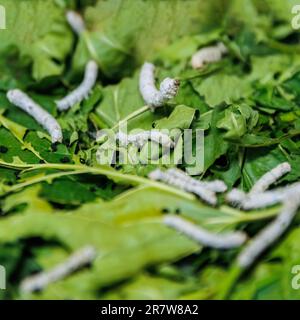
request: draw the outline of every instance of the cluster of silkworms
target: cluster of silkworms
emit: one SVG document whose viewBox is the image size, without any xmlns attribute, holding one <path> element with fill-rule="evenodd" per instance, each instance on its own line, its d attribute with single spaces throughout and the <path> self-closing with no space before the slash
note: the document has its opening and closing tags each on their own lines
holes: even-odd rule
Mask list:
<svg viewBox="0 0 300 320">
<path fill-rule="evenodd" d="M 210 182 L 202 182 L 192 178 L 184 172 L 177 169 L 170 169 L 164 172 L 159 169 L 156 169 L 149 174 L 149 178 L 153 180 L 162 181 L 168 184 L 179 188 L 185 191 L 193 193 L 200 197 L 204 201 L 212 205 L 216 205 L 217 201 L 216 192 L 222 192 L 226 191 L 227 187 L 223 182 L 218 180 Z"/>
<path fill-rule="evenodd" d="M 46 111 L 23 92 L 17 89 L 9 91 L 7 94 L 8 100 L 13 104 L 17 106 L 30 115 L 42 126 L 46 129 L 51 136 L 53 143 L 62 142 L 63 137 L 61 128 L 57 121 Z M 79 86 L 79 87 L 62 99 L 56 102 L 57 106 L 60 111 L 66 110 L 88 97 L 97 80 L 98 72 L 98 67 L 95 61 L 89 61 L 86 66 L 83 82 Z M 75 33 L 79 35 L 85 30 L 85 24 L 81 16 L 76 11 L 67 11 L 66 15 L 66 19 Z"/>
<path fill-rule="evenodd" d="M 219 42 L 216 46 L 212 46 L 203 48 L 198 51 L 192 56 L 191 63 L 193 69 L 197 69 L 202 68 L 205 64 L 220 61 L 223 55 L 227 53 L 227 48 L 225 47 L 223 43 Z"/>
<path fill-rule="evenodd" d="M 268 188 L 284 175 L 291 171 L 291 166 L 286 162 L 279 165 L 262 176 L 253 186 L 249 193 L 234 189 L 226 195 L 227 200 L 245 209 L 263 208 L 278 203 L 282 203 L 282 208 L 276 219 L 268 225 L 254 237 L 240 254 L 237 260 L 239 266 L 243 269 L 250 267 L 260 255 L 284 233 L 291 223 L 300 205 L 300 183 L 298 182 L 285 187 L 267 191 Z M 205 246 L 221 249 L 228 249 L 241 246 L 246 241 L 247 237 L 245 233 L 241 232 L 234 232 L 227 234 L 214 234 L 186 220 L 176 216 L 168 215 L 164 217 L 163 223 L 168 226 L 175 229 Z M 149 174 L 150 179 L 162 181 L 173 186 L 178 187 L 183 190 L 196 194 L 202 199 L 211 204 L 215 205 L 217 202 L 215 192 L 224 192 L 227 186 L 221 181 L 203 182 L 193 179 L 184 172 L 177 169 L 170 169 L 164 172 L 158 168 Z"/>
<path fill-rule="evenodd" d="M 297 212 L 300 205 L 300 188 L 297 193 L 296 191 L 291 197 L 284 200 L 282 209 L 275 220 L 268 225 L 257 235 L 254 238 L 244 250 L 240 254 L 237 260 L 238 264 L 241 268 L 246 269 L 250 267 L 260 255 L 282 235 L 287 229 L 290 225 Z"/>
<path fill-rule="evenodd" d="M 161 82 L 159 90 L 155 87 L 155 77 L 154 75 L 155 67 L 152 63 L 145 62 L 141 69 L 139 83 L 140 92 L 144 100 L 149 107 L 153 110 L 158 107 L 162 106 L 169 100 L 175 97 L 178 91 L 180 82 L 178 80 L 170 78 L 166 78 Z"/>
<path fill-rule="evenodd" d="M 39 105 L 35 102 L 25 93 L 18 89 L 8 91 L 7 97 L 10 102 L 18 107 L 30 115 L 40 124 L 41 124 L 50 135 L 53 143 L 62 142 L 63 137 L 61 127 L 52 115 L 50 114 Z"/>
<path fill-rule="evenodd" d="M 79 250 L 74 253 L 64 262 L 56 266 L 51 270 L 34 275 L 27 278 L 23 280 L 20 286 L 20 290 L 25 293 L 29 293 L 39 291 L 44 289 L 50 284 L 58 281 L 64 278 L 72 273 L 77 270 L 83 267 L 92 263 L 96 256 L 96 252 L 95 248 L 91 246 L 87 246 Z"/>
<path fill-rule="evenodd" d="M 263 208 L 278 203 L 282 203 L 282 208 L 276 219 L 263 229 L 249 244 L 241 253 L 238 258 L 238 263 L 241 268 L 248 268 L 253 264 L 257 257 L 279 238 L 289 226 L 293 219 L 300 205 L 300 183 L 295 183 L 289 186 L 268 191 L 265 191 L 280 178 L 287 173 L 291 171 L 291 166 L 286 162 L 279 165 L 262 176 L 253 186 L 248 194 L 236 189 L 232 190 L 227 196 L 227 200 L 232 203 L 237 204 L 245 210 Z"/>
<path fill-rule="evenodd" d="M 281 202 L 282 208 L 276 219 L 259 232 L 240 254 L 238 258 L 238 265 L 244 269 L 252 265 L 258 256 L 279 238 L 290 225 L 300 205 L 300 183 L 295 183 L 287 187 L 268 190 L 268 188 L 284 175 L 291 171 L 290 164 L 286 162 L 279 165 L 265 174 L 256 182 L 248 193 L 234 189 L 226 195 L 227 201 L 246 210 L 263 208 Z M 227 188 L 223 181 L 217 180 L 209 182 L 203 182 L 190 177 L 184 172 L 177 169 L 170 169 L 166 171 L 156 169 L 149 174 L 150 179 L 163 182 L 180 189 L 195 194 L 204 201 L 212 205 L 217 205 L 217 198 L 216 193 L 225 192 Z M 221 249 L 235 248 L 244 244 L 247 239 L 246 234 L 238 231 L 224 234 L 214 234 L 180 217 L 168 215 L 164 219 L 164 224 L 182 233 L 206 246 Z M 58 281 L 85 265 L 90 263 L 95 259 L 96 253 L 94 247 L 87 247 L 76 252 L 65 262 L 46 272 L 31 277 L 24 280 L 21 285 L 21 291 L 26 292 L 32 292 L 43 289 L 51 283 Z M 166 102 L 175 97 L 179 88 L 179 80 L 167 78 L 162 81 L 158 90 L 155 84 L 155 65 L 145 62 L 141 69 L 139 83 L 140 92 L 147 105 L 153 110 L 166 104 Z M 13 89 L 6 94 L 9 101 L 33 117 L 50 135 L 53 143 L 62 142 L 63 137 L 61 128 L 55 118 L 34 101 L 25 93 L 18 89 Z M 58 110 L 64 111 L 81 102 L 88 97 L 96 82 L 98 74 L 98 67 L 96 61 L 89 61 L 86 66 L 83 80 L 79 87 L 62 99 L 56 102 Z M 130 135 L 120 132 L 116 135 L 120 144 L 126 146 L 131 144 L 141 148 L 149 140 L 168 148 L 174 148 L 174 143 L 170 137 L 157 130 L 152 130 Z M 193 69 L 202 68 L 205 64 L 218 61 L 227 53 L 227 49 L 222 42 L 215 46 L 203 48 L 193 55 L 191 62 Z M 73 11 L 68 11 L 66 15 L 67 20 L 74 31 L 79 35 L 85 30 L 85 25 L 81 16 Z"/>
<path fill-rule="evenodd" d="M 150 106 L 152 110 L 163 105 L 177 94 L 179 86 L 179 80 L 168 78 L 164 79 L 160 85 L 160 89 L 156 90 L 154 72 L 155 68 L 153 64 L 149 63 L 145 63 L 142 68 L 139 83 L 140 91 L 146 103 Z M 51 136 L 53 143 L 62 142 L 63 137 L 61 128 L 57 121 L 47 112 L 40 106 L 28 97 L 25 93 L 16 89 L 8 92 L 7 96 L 10 102 L 19 107 L 30 115 L 42 126 L 48 131 Z M 85 99 L 87 99 L 96 83 L 98 72 L 98 66 L 96 62 L 92 60 L 87 63 L 85 69 L 84 78 L 81 84 L 74 90 L 65 97 L 60 100 L 56 101 L 57 108 L 61 111 L 67 110 L 76 104 L 81 102 Z M 120 134 L 118 138 L 120 142 L 126 145 L 132 143 L 142 147 L 148 140 L 154 141 L 164 146 L 173 147 L 174 143 L 168 136 L 156 131 L 150 131 L 139 134 L 128 136 Z M 76 11 L 67 11 L 66 18 L 73 31 L 79 35 L 85 30 L 85 24 L 81 16 Z"/>
<path fill-rule="evenodd" d="M 35 102 L 25 93 L 18 89 L 14 89 L 7 92 L 7 97 L 10 102 L 24 111 L 34 118 L 51 136 L 52 143 L 61 143 L 63 139 L 62 130 L 59 124 L 54 117 L 39 105 Z M 88 97 L 92 89 L 96 82 L 98 71 L 98 65 L 93 61 L 89 61 L 86 67 L 84 79 L 82 83 L 79 87 L 64 98 L 56 103 L 59 110 L 63 111 L 71 107 L 75 104 L 81 102 L 83 99 Z"/>
<path fill-rule="evenodd" d="M 116 136 L 116 137 L 120 144 L 124 146 L 129 146 L 127 145 L 132 144 L 140 148 L 144 146 L 146 142 L 150 140 L 167 148 L 173 148 L 175 144 L 169 136 L 157 130 L 152 130 L 148 131 L 144 131 L 140 133 L 134 134 L 130 134 L 128 135 L 122 132 L 118 132 Z"/>
</svg>

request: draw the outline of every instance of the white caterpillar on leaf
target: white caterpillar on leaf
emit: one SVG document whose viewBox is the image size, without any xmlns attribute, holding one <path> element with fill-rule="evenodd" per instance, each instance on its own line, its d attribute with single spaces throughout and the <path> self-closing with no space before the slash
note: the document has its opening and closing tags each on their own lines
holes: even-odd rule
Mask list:
<svg viewBox="0 0 300 320">
<path fill-rule="evenodd" d="M 262 253 L 271 245 L 280 238 L 290 225 L 292 221 L 295 216 L 300 205 L 300 192 L 298 191 L 284 201 L 281 211 L 275 220 L 272 222 L 259 233 L 240 254 L 238 257 L 238 264 L 241 268 L 245 269 L 249 268 Z"/>
<path fill-rule="evenodd" d="M 296 193 L 300 194 L 300 183 L 297 182 L 285 187 L 278 188 L 268 191 L 261 193 L 253 193 L 245 194 L 245 198 L 241 203 L 241 207 L 246 210 L 255 209 L 261 208 L 284 202 L 291 197 Z"/>
<path fill-rule="evenodd" d="M 96 251 L 93 246 L 88 246 L 79 250 L 74 253 L 64 262 L 56 266 L 52 269 L 29 277 L 23 280 L 20 286 L 20 290 L 25 293 L 29 293 L 42 290 L 50 284 L 58 281 L 66 277 L 75 271 L 93 262 L 96 256 Z"/>
<path fill-rule="evenodd" d="M 253 186 L 250 192 L 252 194 L 264 192 L 266 190 L 279 179 L 284 175 L 290 172 L 291 171 L 291 167 L 289 163 L 285 162 L 280 164 L 262 176 Z"/>
<path fill-rule="evenodd" d="M 217 198 L 214 192 L 221 192 L 226 189 L 226 185 L 223 185 L 220 181 L 204 182 L 198 181 L 190 177 L 183 172 L 176 169 L 170 169 L 165 172 L 161 171 L 160 169 L 156 169 L 149 174 L 149 178 L 153 180 L 163 181 L 168 184 L 179 188 L 185 191 L 193 193 L 199 196 L 203 200 L 212 205 L 217 205 Z"/>
<path fill-rule="evenodd" d="M 240 254 L 238 258 L 238 265 L 243 269 L 248 269 L 264 251 L 277 240 L 278 240 L 290 225 L 300 205 L 300 183 L 298 182 L 288 186 L 267 191 L 266 190 L 280 178 L 287 173 L 291 171 L 291 166 L 286 162 L 279 165 L 262 176 L 254 185 L 248 194 L 247 194 L 240 190 L 234 189 L 227 195 L 227 200 L 234 203 L 239 204 L 242 208 L 247 210 L 261 208 L 279 203 L 283 204 L 282 208 L 276 219 L 272 222 L 259 233 Z"/>
<path fill-rule="evenodd" d="M 117 138 L 119 141 L 121 145 L 126 146 L 129 144 L 133 144 L 138 147 L 143 147 L 146 143 L 149 140 L 168 148 L 172 148 L 174 147 L 174 143 L 170 137 L 168 135 L 161 132 L 157 130 L 149 130 L 151 131 L 146 131 L 139 133 L 126 135 L 126 134 L 122 132 L 118 132 L 117 134 Z"/>
<path fill-rule="evenodd" d="M 225 192 L 227 190 L 227 186 L 226 185 L 223 181 L 219 180 L 209 181 L 205 181 L 205 182 L 194 179 L 191 177 L 186 173 L 178 169 L 169 169 L 167 172 L 175 177 L 175 176 L 193 185 L 197 186 L 201 186 L 208 189 L 208 190 L 219 193 Z"/>
<path fill-rule="evenodd" d="M 35 102 L 25 93 L 18 89 L 8 91 L 7 97 L 10 102 L 18 107 L 27 113 L 31 116 L 49 133 L 51 137 L 52 143 L 62 142 L 63 138 L 62 131 L 60 126 L 54 117 L 39 105 Z"/>
<path fill-rule="evenodd" d="M 197 69 L 202 68 L 205 64 L 219 61 L 222 57 L 222 55 L 227 53 L 228 51 L 226 47 L 225 47 L 223 43 L 219 42 L 216 46 L 212 46 L 203 48 L 198 51 L 192 56 L 191 63 L 193 69 Z"/>
<path fill-rule="evenodd" d="M 285 199 L 287 191 L 295 187 L 290 186 L 277 190 L 265 191 L 280 178 L 284 175 L 291 171 L 291 167 L 289 163 L 285 162 L 280 164 L 265 174 L 254 184 L 249 193 L 245 193 L 241 190 L 233 189 L 226 197 L 227 201 L 238 205 L 246 210 L 265 207 L 276 203 L 281 202 Z"/>
<path fill-rule="evenodd" d="M 223 234 L 216 234 L 208 231 L 180 217 L 171 215 L 164 216 L 164 224 L 176 230 L 201 244 L 205 246 L 214 248 L 219 249 L 230 249 L 238 247 L 242 245 L 246 241 L 247 237 L 245 233 L 236 231 L 236 232 L 227 233 Z"/>
<path fill-rule="evenodd" d="M 96 62 L 92 60 L 88 62 L 86 66 L 85 71 L 83 82 L 79 85 L 80 86 L 62 99 L 56 102 L 58 109 L 61 111 L 67 110 L 76 104 L 81 102 L 85 99 L 87 99 L 96 82 L 98 74 L 98 67 Z"/>
<path fill-rule="evenodd" d="M 179 80 L 174 79 L 170 78 L 166 78 L 162 81 L 160 85 L 160 89 L 158 90 L 155 85 L 155 75 L 154 77 L 155 66 L 152 64 L 147 62 L 142 66 L 140 74 L 139 83 L 140 92 L 144 100 L 149 107 L 153 110 L 158 107 L 162 106 L 169 100 L 175 97 L 178 91 L 180 83 Z"/>
<path fill-rule="evenodd" d="M 68 10 L 66 14 L 66 18 L 69 24 L 74 32 L 79 35 L 86 29 L 84 21 L 81 15 L 75 11 L 69 10 Z"/>
</svg>

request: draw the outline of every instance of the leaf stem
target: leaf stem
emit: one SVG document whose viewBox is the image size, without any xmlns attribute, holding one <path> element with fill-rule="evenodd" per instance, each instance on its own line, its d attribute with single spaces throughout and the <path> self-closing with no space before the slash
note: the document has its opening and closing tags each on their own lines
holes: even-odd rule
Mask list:
<svg viewBox="0 0 300 320">
<path fill-rule="evenodd" d="M 228 225 L 233 224 L 237 224 L 247 222 L 254 222 L 260 220 L 268 219 L 273 217 L 277 215 L 279 211 L 279 205 L 274 207 L 264 209 L 264 211 L 259 210 L 255 210 L 247 212 L 240 211 L 230 207 L 226 206 L 221 206 L 220 209 L 223 212 L 228 214 L 232 216 L 231 218 L 223 217 L 225 218 L 212 218 L 207 221 L 207 224 L 226 224 Z"/>
<path fill-rule="evenodd" d="M 156 181 L 151 180 L 146 178 L 128 174 L 124 174 L 107 168 L 95 167 L 89 167 L 84 165 L 62 164 L 36 164 L 34 165 L 24 165 L 23 167 L 25 172 L 41 169 L 73 170 L 65 173 L 64 175 L 79 174 L 87 173 L 107 176 L 108 178 L 117 179 L 123 180 L 129 182 L 134 185 L 145 185 L 153 187 L 160 190 L 163 190 L 189 200 L 194 200 L 195 196 L 189 193 L 161 183 Z M 8 189 L 8 192 L 14 191 L 29 185 L 55 178 L 60 176 L 59 173 L 55 173 L 34 179 L 24 183 L 18 184 Z M 9 167 L 14 168 L 20 168 L 20 166 L 11 164 Z M 4 164 L 1 161 L 0 164 Z M 10 164 L 6 164 L 7 166 Z"/>
<path fill-rule="evenodd" d="M 263 211 L 261 210 L 254 210 L 246 212 L 244 211 L 240 211 L 236 209 L 226 206 L 222 206 L 220 209 L 225 212 L 233 215 L 242 217 L 243 221 L 250 221 L 263 219 L 270 218 L 276 215 L 277 214 L 280 207 L 280 205 L 278 205 L 273 207 L 264 209 Z"/>
<path fill-rule="evenodd" d="M 148 105 L 146 105 L 131 113 L 123 119 L 119 121 L 116 125 L 112 127 L 112 130 L 118 129 L 121 125 L 135 118 L 143 113 L 151 109 L 150 108 Z"/>
<path fill-rule="evenodd" d="M 72 175 L 82 174 L 86 172 L 83 170 L 79 171 L 78 169 L 78 171 L 68 172 L 62 172 L 46 175 L 40 177 L 34 178 L 22 183 L 17 184 L 8 188 L 7 189 L 6 191 L 7 193 L 14 192 L 25 187 L 38 183 L 55 179 L 63 176 Z"/>
<path fill-rule="evenodd" d="M 237 265 L 235 263 L 230 270 L 228 275 L 225 279 L 217 296 L 217 299 L 220 300 L 227 300 L 230 295 L 237 281 L 240 277 L 242 274 L 244 270 Z"/>
</svg>

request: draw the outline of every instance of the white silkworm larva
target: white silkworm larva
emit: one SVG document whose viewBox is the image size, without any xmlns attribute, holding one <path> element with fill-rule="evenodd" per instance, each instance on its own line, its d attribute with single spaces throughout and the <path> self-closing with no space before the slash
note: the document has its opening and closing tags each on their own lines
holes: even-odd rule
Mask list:
<svg viewBox="0 0 300 320">
<path fill-rule="evenodd" d="M 284 194 L 279 192 L 273 191 L 267 191 L 260 194 L 247 194 L 241 190 L 237 189 L 232 189 L 226 196 L 226 200 L 231 203 L 240 207 L 246 210 L 262 208 L 268 206 L 275 204 L 282 201 L 284 198 Z"/>
<path fill-rule="evenodd" d="M 68 258 L 65 262 L 58 265 L 49 271 L 43 272 L 36 275 L 31 276 L 23 280 L 20 286 L 21 291 L 25 293 L 29 293 L 37 291 L 42 290 L 46 287 L 51 283 L 55 282 L 64 278 L 75 271 L 81 268 L 90 263 L 95 259 L 96 255 L 96 250 L 91 246 L 87 246 L 77 251 Z"/>
<path fill-rule="evenodd" d="M 300 182 L 295 183 L 285 187 L 275 189 L 270 191 L 266 191 L 261 193 L 249 193 L 246 198 L 242 203 L 242 207 L 247 210 L 252 209 L 261 208 L 283 202 L 291 197 L 295 194 L 299 194 L 300 196 Z"/>
<path fill-rule="evenodd" d="M 205 246 L 214 248 L 219 249 L 229 249 L 238 247 L 242 245 L 246 241 L 247 237 L 245 233 L 241 232 L 236 232 L 221 234 L 216 234 L 208 231 L 180 217 L 171 215 L 164 216 L 164 224 L 172 228 L 173 228 L 194 240 Z"/>
<path fill-rule="evenodd" d="M 241 204 L 241 208 L 247 210 L 263 208 L 269 206 L 282 202 L 285 198 L 285 194 L 284 193 L 280 193 L 274 190 L 275 191 L 267 191 L 260 194 L 248 194 L 247 196 Z"/>
<path fill-rule="evenodd" d="M 282 210 L 276 219 L 272 222 L 255 237 L 250 243 L 241 253 L 238 258 L 238 264 L 241 268 L 245 269 L 250 267 L 260 255 L 284 233 L 291 223 L 293 219 L 297 212 L 298 208 L 300 204 L 299 193 L 297 194 L 295 193 L 293 198 L 285 201 Z"/>
<path fill-rule="evenodd" d="M 231 203 L 238 206 L 243 209 L 247 210 L 263 208 L 269 206 L 270 206 L 283 201 L 285 198 L 285 193 L 281 193 L 274 190 L 272 191 L 267 191 L 260 194 L 251 194 L 249 193 L 247 194 L 242 191 L 237 189 L 234 189 L 226 195 L 226 200 Z"/>
<path fill-rule="evenodd" d="M 33 117 L 39 124 L 45 128 L 50 135 L 52 140 L 52 143 L 61 142 L 63 138 L 62 131 L 60 126 L 53 116 L 50 114 L 39 105 L 35 102 L 25 93 L 18 89 L 14 89 L 7 92 L 7 97 L 10 102 L 18 107 Z"/>
<path fill-rule="evenodd" d="M 184 178 L 179 175 L 178 176 L 174 175 L 174 173 L 168 171 L 164 172 L 158 169 L 156 169 L 149 174 L 149 178 L 153 180 L 157 180 L 162 181 L 168 184 L 179 188 L 185 191 L 193 193 L 197 195 L 203 200 L 212 205 L 216 205 L 217 201 L 217 200 L 216 196 L 214 192 L 206 188 L 200 184 L 197 184 L 191 183 L 191 181 Z M 188 175 L 187 178 L 189 178 Z"/>
<path fill-rule="evenodd" d="M 260 193 L 265 191 L 266 190 L 274 183 L 280 178 L 287 173 L 291 171 L 291 167 L 289 163 L 285 162 L 280 164 L 262 176 L 253 186 L 250 192 L 251 193 Z"/>
<path fill-rule="evenodd" d="M 220 42 L 215 46 L 207 47 L 203 48 L 198 51 L 192 56 L 191 63 L 193 69 L 197 69 L 202 68 L 205 64 L 218 61 L 222 59 L 222 55 L 227 53 L 227 49 L 224 45 L 224 44 Z"/>
<path fill-rule="evenodd" d="M 169 136 L 163 133 L 156 130 L 153 130 L 149 131 L 145 131 L 140 133 L 129 135 L 127 135 L 121 132 L 118 132 L 117 137 L 121 144 L 126 146 L 131 143 L 137 146 L 137 147 L 141 147 L 144 146 L 147 141 L 152 141 L 165 147 L 172 148 L 173 148 L 175 144 Z"/>
<path fill-rule="evenodd" d="M 208 189 L 209 190 L 215 192 L 224 192 L 228 189 L 226 185 L 223 181 L 219 180 L 209 181 L 206 182 L 197 180 L 191 177 L 186 173 L 178 169 L 170 169 L 166 171 L 175 177 L 182 179 L 188 183 L 198 186 L 201 186 Z"/>
<path fill-rule="evenodd" d="M 281 203 L 288 199 L 296 193 L 300 195 L 300 183 L 297 182 L 287 186 L 280 188 L 278 188 L 260 193 L 249 193 L 247 194 L 240 190 L 234 189 L 226 195 L 226 199 L 230 202 L 237 205 L 246 210 L 263 208 L 269 206 L 273 205 L 277 203 Z"/>
<path fill-rule="evenodd" d="M 75 11 L 69 10 L 68 10 L 66 14 L 66 18 L 69 24 L 74 32 L 79 35 L 85 30 L 85 24 L 81 15 Z"/>
<path fill-rule="evenodd" d="M 144 100 L 153 110 L 158 107 L 162 106 L 169 100 L 175 97 L 178 91 L 180 82 L 176 79 L 166 78 L 162 81 L 160 85 L 160 89 L 158 90 L 155 85 L 155 80 L 154 73 L 155 67 L 152 63 L 145 62 L 141 69 L 139 83 L 140 92 Z"/>
<path fill-rule="evenodd" d="M 58 109 L 61 111 L 67 110 L 76 104 L 82 101 L 88 97 L 96 82 L 98 74 L 98 67 L 96 62 L 92 60 L 87 63 L 85 70 L 84 78 L 83 82 L 79 85 L 80 86 L 62 99 L 56 102 Z"/>
</svg>

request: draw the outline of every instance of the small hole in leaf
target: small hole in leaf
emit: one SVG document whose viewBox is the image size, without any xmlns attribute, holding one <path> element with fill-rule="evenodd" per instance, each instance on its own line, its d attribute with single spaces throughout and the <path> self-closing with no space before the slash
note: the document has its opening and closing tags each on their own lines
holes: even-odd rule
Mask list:
<svg viewBox="0 0 300 320">
<path fill-rule="evenodd" d="M 57 150 L 58 143 L 56 142 L 57 143 L 52 143 L 51 146 L 52 151 L 54 152 L 58 151 Z"/>
<path fill-rule="evenodd" d="M 8 148 L 4 146 L 0 146 L 0 153 L 4 153 L 3 154 L 8 152 Z"/>
<path fill-rule="evenodd" d="M 66 156 L 60 159 L 61 164 L 62 163 L 69 163 L 70 162 L 70 158 Z"/>
<path fill-rule="evenodd" d="M 175 214 L 180 214 L 181 212 L 181 211 L 178 207 L 175 211 Z"/>
<path fill-rule="evenodd" d="M 215 163 L 217 167 L 224 168 L 226 168 L 229 164 L 229 162 L 226 156 L 222 155 L 224 156 L 219 157 L 216 161 Z"/>
</svg>

